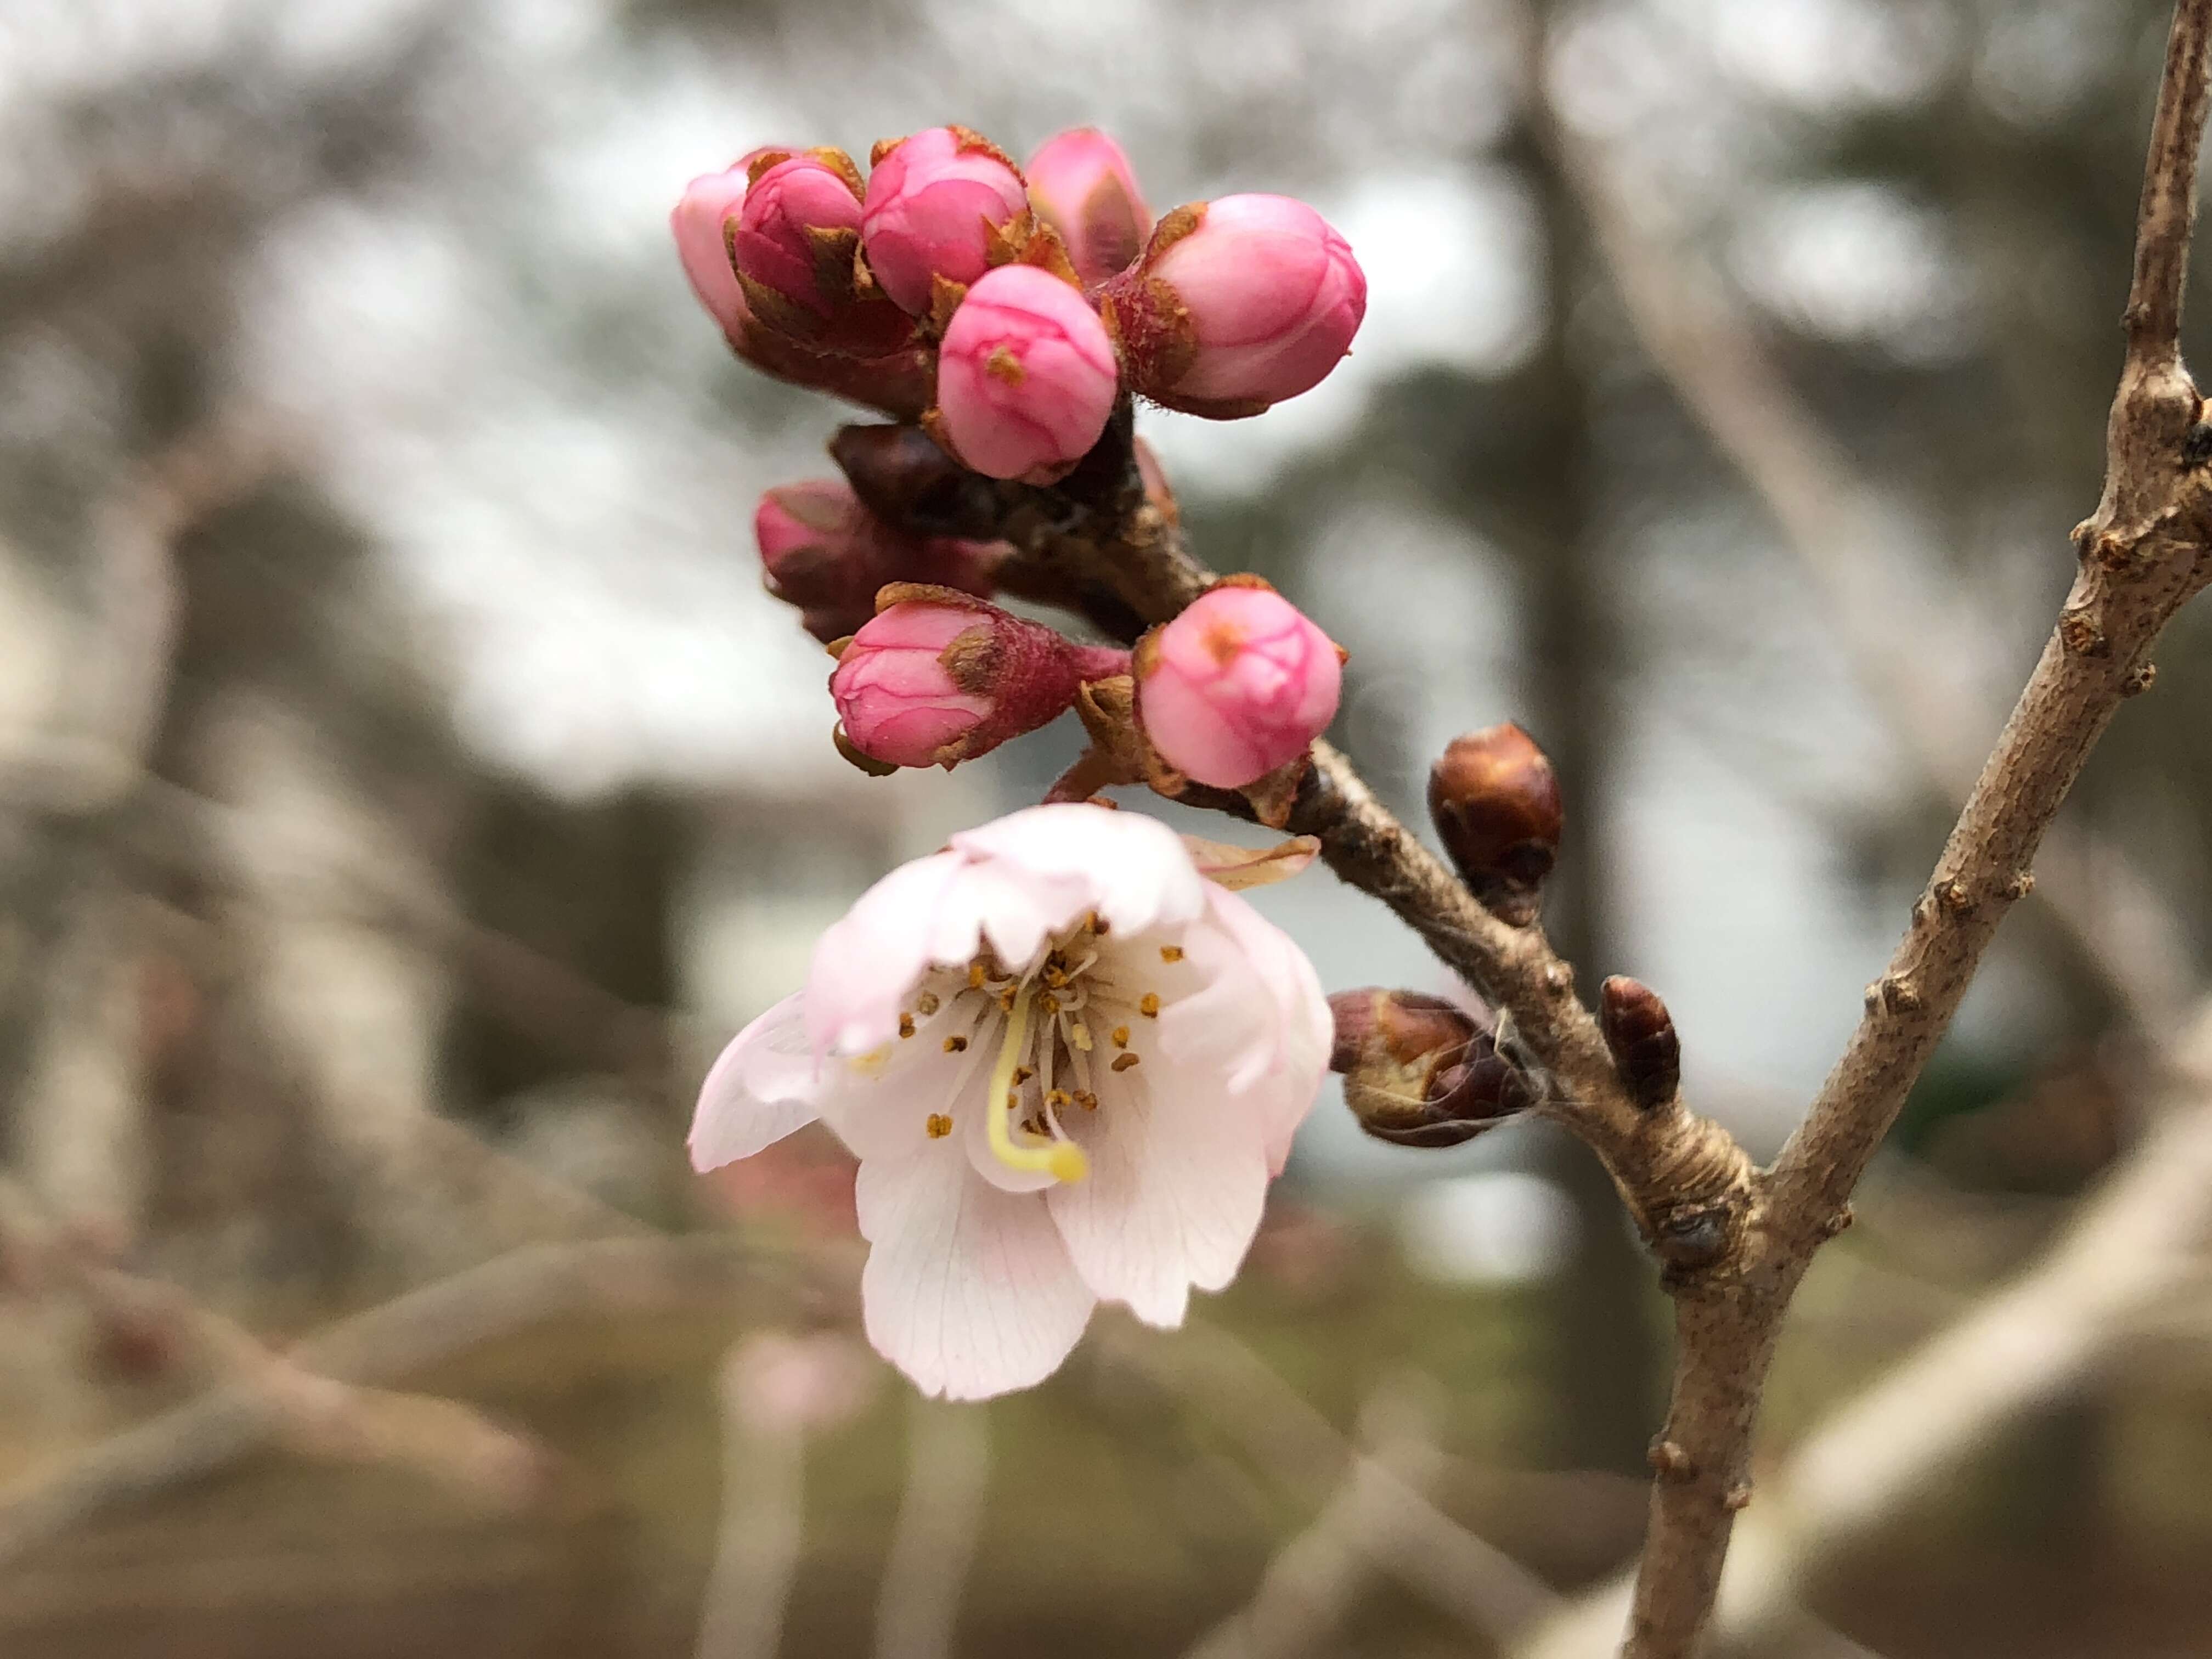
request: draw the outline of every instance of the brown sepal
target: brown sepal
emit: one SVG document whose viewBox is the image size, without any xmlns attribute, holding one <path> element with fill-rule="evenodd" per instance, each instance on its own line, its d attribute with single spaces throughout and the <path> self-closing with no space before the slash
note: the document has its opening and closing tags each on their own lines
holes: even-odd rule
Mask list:
<svg viewBox="0 0 2212 1659">
<path fill-rule="evenodd" d="M 1310 751 L 1304 751 L 1279 767 L 1235 791 L 1251 804 L 1256 820 L 1269 829 L 1280 830 L 1287 827 L 1297 792 L 1311 766 Z"/>
<path fill-rule="evenodd" d="M 747 185 L 749 190 L 768 171 L 790 159 L 793 155 L 802 153 L 787 149 L 767 149 L 754 157 L 747 169 Z"/>
<path fill-rule="evenodd" d="M 813 264 L 813 280 L 817 291 L 832 305 L 848 305 L 857 301 L 856 258 L 860 246 L 858 231 L 848 228 L 809 227 L 804 229 Z"/>
<path fill-rule="evenodd" d="M 1083 285 L 1060 234 L 1042 219 L 1036 219 L 1025 245 L 1017 257 L 1019 262 L 1041 268 L 1081 291 Z"/>
<path fill-rule="evenodd" d="M 817 147 L 805 152 L 839 174 L 857 200 L 865 200 L 865 184 L 860 171 L 850 155 L 841 149 L 834 147 Z"/>
<path fill-rule="evenodd" d="M 885 777 L 896 774 L 900 769 L 866 755 L 853 744 L 840 724 L 833 727 L 833 743 L 838 753 L 849 763 L 867 775 L 873 777 Z"/>
<path fill-rule="evenodd" d="M 967 285 L 955 282 L 939 273 L 933 273 L 929 310 L 925 319 L 925 325 L 933 338 L 941 339 L 968 290 Z"/>
<path fill-rule="evenodd" d="M 1033 210 L 1025 205 L 1001 226 L 987 216 L 982 219 L 987 264 L 992 268 L 1020 261 L 1036 234 L 1039 226 Z"/>
<path fill-rule="evenodd" d="M 875 141 L 870 149 L 870 168 L 879 166 L 886 156 L 906 140 L 904 137 L 890 138 L 884 138 Z"/>
</svg>

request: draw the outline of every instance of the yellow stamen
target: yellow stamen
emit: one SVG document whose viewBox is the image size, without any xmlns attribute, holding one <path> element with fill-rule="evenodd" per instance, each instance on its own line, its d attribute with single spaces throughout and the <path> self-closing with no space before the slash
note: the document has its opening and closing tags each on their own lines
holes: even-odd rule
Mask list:
<svg viewBox="0 0 2212 1659">
<path fill-rule="evenodd" d="M 1009 984 L 1000 992 L 998 1000 L 1002 1012 L 1011 1014 L 1014 1012 L 1018 996 L 1018 987 Z"/>
<path fill-rule="evenodd" d="M 1159 948 L 1159 954 L 1163 963 L 1172 963 L 1183 960 L 1184 952 L 1182 947 L 1175 945 L 1164 945 Z"/>
<path fill-rule="evenodd" d="M 1037 1006 L 1041 1012 L 1049 1015 L 1056 1014 L 1060 1008 L 1059 1000 L 1048 990 L 1039 994 L 1036 999 Z"/>
<path fill-rule="evenodd" d="M 1012 1083 L 1017 1086 L 1025 1084 L 1035 1075 L 1034 1070 L 1027 1066 L 1018 1066 L 1012 1076 Z"/>
<path fill-rule="evenodd" d="M 915 1033 L 915 1024 L 913 1016 L 908 1013 L 902 1012 L 899 1018 L 898 1028 L 898 1036 L 902 1039 L 911 1038 Z"/>
<path fill-rule="evenodd" d="M 1067 1091 L 1057 1089 L 1047 1092 L 1046 1103 L 1056 1109 L 1066 1108 L 1072 1103 L 1072 1098 Z"/>
<path fill-rule="evenodd" d="M 963 1052 L 968 1046 L 968 1039 L 965 1036 L 955 1035 L 945 1037 L 943 1043 L 943 1051 L 949 1054 Z"/>
<path fill-rule="evenodd" d="M 1147 992 L 1140 998 L 1139 1012 L 1146 1018 L 1157 1018 L 1160 1011 L 1160 1000 L 1157 994 Z"/>
<path fill-rule="evenodd" d="M 978 990 L 984 988 L 986 977 L 982 966 L 979 962 L 971 962 L 968 973 L 968 981 L 970 989 Z"/>
<path fill-rule="evenodd" d="M 949 1115 L 942 1114 L 932 1114 L 926 1119 L 926 1131 L 930 1139 L 942 1139 L 950 1136 L 953 1127 L 952 1120 Z"/>
<path fill-rule="evenodd" d="M 925 1017 L 933 1016 L 939 1012 L 941 1005 L 939 1000 L 933 993 L 924 991 L 917 997 L 917 1009 Z"/>
<path fill-rule="evenodd" d="M 1115 1028 L 1111 1034 L 1111 1040 L 1115 1048 L 1127 1048 L 1131 1039 L 1130 1029 L 1124 1024 Z"/>
<path fill-rule="evenodd" d="M 1066 1141 L 1054 1141 L 1043 1146 L 1017 1145 L 1012 1139 L 1007 1112 L 994 1105 L 988 1108 L 988 1138 L 993 1154 L 1006 1167 L 1018 1170 L 1043 1172 L 1067 1183 L 1082 1180 L 1087 1173 L 1087 1160 L 1079 1148 Z M 1022 1000 L 1012 1009 L 986 1100 L 995 1103 L 1012 1095 L 1014 1077 L 1027 1042 L 1030 1004 Z"/>
<path fill-rule="evenodd" d="M 1079 1021 L 1071 1021 L 1067 1030 L 1067 1036 L 1076 1049 L 1088 1054 L 1092 1048 L 1092 1038 L 1088 1028 Z"/>
<path fill-rule="evenodd" d="M 1095 937 L 1103 938 L 1107 937 L 1110 932 L 1110 925 L 1107 920 L 1099 916 L 1094 912 L 1091 916 L 1088 925 L 1090 931 Z"/>
<path fill-rule="evenodd" d="M 1112 1062 L 1110 1069 L 1117 1073 L 1134 1066 L 1139 1063 L 1139 1055 L 1134 1052 L 1126 1052 L 1116 1056 Z"/>
<path fill-rule="evenodd" d="M 1096 1110 L 1098 1103 L 1096 1095 L 1087 1091 L 1077 1091 L 1074 1096 L 1075 1103 L 1085 1110 Z"/>
</svg>

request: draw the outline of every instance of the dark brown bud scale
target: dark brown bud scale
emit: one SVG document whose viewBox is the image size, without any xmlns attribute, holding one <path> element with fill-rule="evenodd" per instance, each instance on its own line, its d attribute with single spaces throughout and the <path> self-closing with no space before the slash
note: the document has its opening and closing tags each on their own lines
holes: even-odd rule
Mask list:
<svg viewBox="0 0 2212 1659">
<path fill-rule="evenodd" d="M 1331 996 L 1336 1032 L 1330 1066 L 1346 1076 L 1346 1099 L 1363 1130 L 1376 1138 L 1400 1145 L 1431 1147 L 1458 1145 L 1534 1103 L 1528 1080 L 1497 1053 L 1492 1037 L 1468 1011 L 1440 997 L 1370 988 Z"/>
<path fill-rule="evenodd" d="M 997 534 L 998 513 L 990 482 L 964 469 L 923 430 L 911 425 L 855 424 L 841 427 L 830 442 L 829 452 L 864 505 L 878 518 L 908 534 L 961 536 L 988 539 Z"/>
<path fill-rule="evenodd" d="M 1644 983 L 1623 975 L 1606 979 L 1601 992 L 1601 1025 L 1622 1079 L 1638 1104 L 1649 1110 L 1668 1103 L 1678 1095 L 1680 1081 L 1680 1042 L 1672 1018 L 1662 1000 Z"/>
<path fill-rule="evenodd" d="M 1460 874 L 1483 904 L 1509 925 L 1523 927 L 1536 920 L 1543 884 L 1554 865 L 1565 822 L 1558 781 L 1547 758 L 1520 727 L 1509 721 L 1456 738 L 1431 768 L 1428 790 L 1429 810 L 1440 838 Z"/>
</svg>

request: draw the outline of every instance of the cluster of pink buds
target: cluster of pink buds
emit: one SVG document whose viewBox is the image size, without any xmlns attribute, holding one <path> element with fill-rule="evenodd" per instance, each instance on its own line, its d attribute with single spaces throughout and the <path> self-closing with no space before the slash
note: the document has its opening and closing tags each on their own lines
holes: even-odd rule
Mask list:
<svg viewBox="0 0 2212 1659">
<path fill-rule="evenodd" d="M 1312 388 L 1346 353 L 1364 313 L 1365 280 L 1345 241 L 1310 207 L 1285 197 L 1243 194 L 1177 208 L 1155 225 L 1127 157 L 1104 133 L 1080 128 L 1048 140 L 1024 171 L 981 135 L 949 125 L 877 145 L 866 178 L 842 150 L 766 146 L 691 184 L 672 216 L 676 239 L 693 287 L 738 352 L 767 372 L 926 422 L 933 435 L 966 467 L 990 477 L 1048 484 L 1066 475 L 1098 441 L 1119 399 L 1132 395 L 1211 418 L 1239 418 Z"/>
<path fill-rule="evenodd" d="M 671 221 L 689 281 L 738 354 L 768 374 L 883 410 L 901 424 L 854 430 L 900 441 L 832 447 L 855 487 L 826 480 L 785 485 L 763 497 L 754 522 L 767 583 L 841 659 L 831 682 L 842 752 L 870 770 L 959 763 L 1079 708 L 1093 748 L 1062 782 L 1073 798 L 1115 781 L 1246 791 L 1269 822 L 1287 810 L 1312 741 L 1335 714 L 1342 653 L 1313 623 L 1257 578 L 1229 578 L 1128 651 L 1080 645 L 986 602 L 1000 589 L 1049 599 L 1008 544 L 945 532 L 994 533 L 1003 520 L 990 493 L 1011 486 L 1093 492 L 1119 466 L 1163 524 L 1174 521 L 1174 499 L 1128 424 L 1135 398 L 1213 418 L 1242 418 L 1313 387 L 1346 356 L 1364 312 L 1365 281 L 1346 244 L 1311 208 L 1281 196 L 1237 195 L 1177 208 L 1156 222 L 1126 155 L 1103 132 L 1079 128 L 1048 139 L 1024 167 L 977 132 L 948 125 L 876 145 L 866 173 L 843 150 L 767 145 L 688 186 Z M 1142 623 L 1125 615 L 1101 624 L 1129 640 Z"/>
</svg>

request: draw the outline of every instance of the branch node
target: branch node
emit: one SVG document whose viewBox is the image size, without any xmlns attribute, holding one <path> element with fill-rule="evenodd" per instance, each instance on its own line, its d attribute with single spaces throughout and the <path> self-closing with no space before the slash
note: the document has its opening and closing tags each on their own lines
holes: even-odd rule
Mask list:
<svg viewBox="0 0 2212 1659">
<path fill-rule="evenodd" d="M 1963 884 L 1954 878 L 1946 878 L 1936 883 L 1933 890 L 1936 902 L 1944 915 L 1955 918 L 1962 918 L 1971 914 L 1975 908 L 1974 902 Z"/>
<path fill-rule="evenodd" d="M 2130 697 L 2139 696 L 2151 689 L 2155 682 L 2157 672 L 2155 664 L 2147 662 L 2139 665 L 2130 672 L 2121 683 L 2120 690 L 2123 696 Z"/>
<path fill-rule="evenodd" d="M 2034 890 L 2035 877 L 2031 870 L 2022 869 L 2010 877 L 2001 890 L 2002 896 L 2008 901 L 2017 901 L 2026 897 Z"/>
<path fill-rule="evenodd" d="M 1923 1000 L 1919 988 L 1902 975 L 1887 975 L 1877 983 L 1881 1005 L 1892 1012 L 1906 1013 L 1916 1012 L 1922 1006 Z"/>
<path fill-rule="evenodd" d="M 2110 642 L 2087 606 L 2069 608 L 2062 612 L 2057 629 L 2059 639 L 2069 653 L 2083 657 L 2101 657 L 2110 653 Z M 2100 538 L 2097 545 L 2100 561 L 2106 545 L 2117 540 L 2110 536 Z"/>
<path fill-rule="evenodd" d="M 1662 1435 L 1652 1441 L 1648 1449 L 1647 1459 L 1656 1477 L 1663 1481 L 1686 1482 L 1695 1479 L 1698 1472 L 1694 1460 L 1678 1442 Z"/>
<path fill-rule="evenodd" d="M 1723 1496 L 1723 1505 L 1731 1512 L 1740 1512 L 1752 1503 L 1754 1493 L 1753 1484 L 1748 1481 L 1740 1481 L 1730 1486 Z"/>
<path fill-rule="evenodd" d="M 1854 1206 L 1847 1201 L 1821 1224 L 1820 1237 L 1824 1241 L 1837 1237 L 1852 1226 L 1856 1218 Z"/>
</svg>

